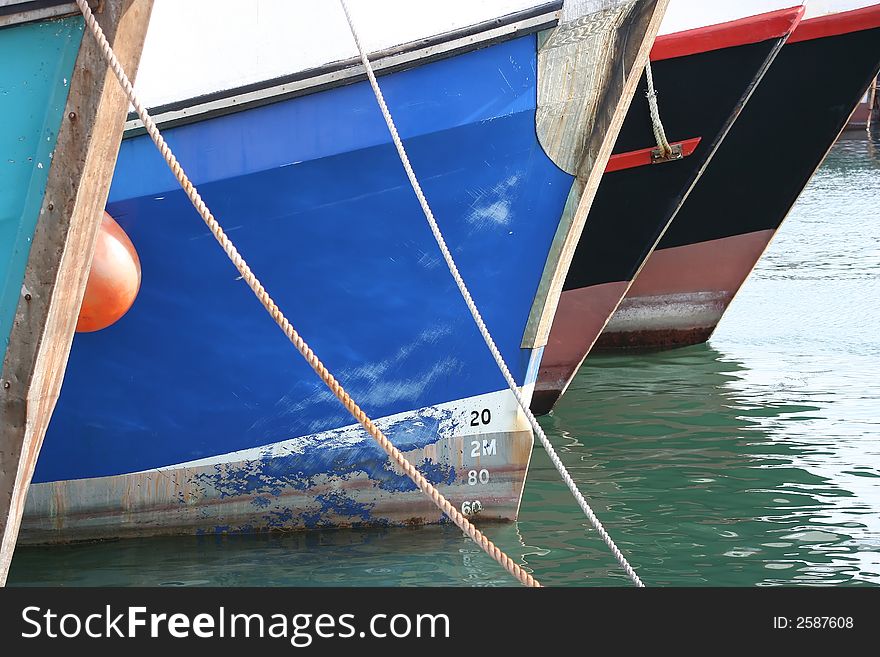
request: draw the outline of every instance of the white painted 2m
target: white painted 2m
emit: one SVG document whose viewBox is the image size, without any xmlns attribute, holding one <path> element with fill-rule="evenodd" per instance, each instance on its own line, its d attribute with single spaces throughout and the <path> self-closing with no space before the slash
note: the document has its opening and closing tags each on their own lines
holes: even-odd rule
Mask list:
<svg viewBox="0 0 880 657">
<path fill-rule="evenodd" d="M 485 456 L 493 455 L 497 454 L 497 450 L 496 439 L 489 440 L 483 440 L 481 445 L 480 441 L 471 441 L 471 457 L 479 457 L 482 450 L 482 455 Z"/>
</svg>

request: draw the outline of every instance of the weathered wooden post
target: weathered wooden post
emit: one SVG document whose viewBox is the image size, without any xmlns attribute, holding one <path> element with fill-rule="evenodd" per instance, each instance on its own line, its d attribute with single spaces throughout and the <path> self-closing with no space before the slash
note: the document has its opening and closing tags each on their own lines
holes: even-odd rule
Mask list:
<svg viewBox="0 0 880 657">
<path fill-rule="evenodd" d="M 22 213 L 3 216 L 0 206 L 0 221 L 19 222 L 15 229 L 22 241 L 14 252 L 27 254 L 23 274 L 13 266 L 3 269 L 8 292 L 0 289 L 0 303 L 9 321 L 0 313 L 3 340 L 0 397 L 0 585 L 5 584 L 29 486 L 45 432 L 59 394 L 96 239 L 110 185 L 128 107 L 127 99 L 111 71 L 105 66 L 93 37 L 83 29 L 76 5 L 69 1 L 30 3 L 14 0 L 0 8 L 0 47 L 5 39 L 16 39 L 16 57 L 42 56 L 41 52 L 21 52 L 21 44 L 28 45 L 28 29 L 38 36 L 40 24 L 51 27 L 64 21 L 77 27 L 66 38 L 81 39 L 71 75 L 62 81 L 69 86 L 49 164 L 32 160 L 30 167 L 49 167 L 42 197 L 22 204 Z M 137 69 L 154 0 L 102 0 L 91 4 L 96 17 L 126 70 L 132 75 Z M 56 120 L 60 105 L 44 107 L 46 124 Z M 9 261 L 15 255 L 10 248 Z"/>
<path fill-rule="evenodd" d="M 869 109 L 868 126 L 869 131 L 880 129 L 880 90 L 877 89 L 880 87 L 880 76 L 873 81 L 869 91 L 869 100 L 868 105 Z"/>
</svg>

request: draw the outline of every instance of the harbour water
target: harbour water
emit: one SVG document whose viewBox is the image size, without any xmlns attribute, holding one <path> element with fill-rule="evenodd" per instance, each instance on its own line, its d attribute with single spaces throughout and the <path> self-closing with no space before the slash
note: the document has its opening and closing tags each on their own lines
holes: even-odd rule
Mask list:
<svg viewBox="0 0 880 657">
<path fill-rule="evenodd" d="M 880 142 L 847 139 L 836 146 L 725 317 L 710 344 L 661 353 L 590 357 L 555 412 L 541 421 L 577 483 L 648 586 L 880 585 L 880 218 Z M 229 586 L 248 585 L 483 586 L 515 583 L 453 526 L 402 529 L 325 531 L 279 535 L 164 538 L 18 550 L 12 564 L 9 585 L 98 585 Z M 536 447 L 517 524 L 486 527 L 491 538 L 530 569 L 542 583 L 552 586 L 627 585 L 627 580 L 581 514 L 541 448 Z"/>
</svg>

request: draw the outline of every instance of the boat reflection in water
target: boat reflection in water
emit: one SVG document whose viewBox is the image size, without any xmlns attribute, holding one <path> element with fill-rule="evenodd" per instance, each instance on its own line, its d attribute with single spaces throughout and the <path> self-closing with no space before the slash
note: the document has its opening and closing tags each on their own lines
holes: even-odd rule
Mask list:
<svg viewBox="0 0 880 657">
<path fill-rule="evenodd" d="M 702 585 L 843 584 L 880 580 L 880 524 L 875 509 L 880 497 L 880 450 L 864 443 L 865 428 L 847 391 L 853 390 L 833 372 L 812 372 L 804 377 L 785 373 L 810 371 L 803 363 L 784 363 L 784 351 L 736 360 L 704 344 L 669 352 L 626 357 L 608 356 L 590 358 L 556 411 L 546 420 L 552 432 L 568 439 L 564 460 L 583 490 L 589 491 L 594 505 L 651 585 Z M 520 532 L 549 552 L 532 563 L 547 583 L 621 584 L 612 564 L 601 555 L 601 541 L 584 533 L 565 511 L 564 491 L 553 481 L 550 461 L 535 453 L 519 523 Z M 560 508 L 555 533 L 540 509 Z M 593 557 L 585 562 L 583 549 Z"/>
<path fill-rule="evenodd" d="M 650 585 L 701 585 L 850 584 L 877 580 L 880 569 L 880 524 L 868 501 L 880 499 L 879 454 L 866 452 L 863 442 L 835 416 L 834 380 L 787 381 L 758 359 L 753 368 L 705 344 L 664 353 L 590 358 L 560 406 L 543 421 L 568 468 Z M 331 530 L 272 535 L 161 538 L 74 546 L 21 548 L 11 571 L 12 584 L 179 585 L 507 585 L 502 572 L 453 526 L 398 529 Z M 518 523 L 490 527 L 490 536 L 508 553 L 516 555 L 548 585 L 615 585 L 624 583 L 598 537 L 584 529 L 583 520 L 542 449 L 535 449 Z"/>
</svg>

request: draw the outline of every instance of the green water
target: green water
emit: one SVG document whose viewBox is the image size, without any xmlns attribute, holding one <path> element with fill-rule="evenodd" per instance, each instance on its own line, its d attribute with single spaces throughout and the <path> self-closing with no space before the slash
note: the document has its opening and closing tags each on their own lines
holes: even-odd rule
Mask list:
<svg viewBox="0 0 880 657">
<path fill-rule="evenodd" d="M 880 219 L 880 144 L 848 140 L 837 145 L 728 313 L 710 344 L 656 354 L 590 358 L 554 414 L 541 420 L 563 460 L 609 530 L 648 585 L 880 585 Z M 158 539 L 50 548 L 21 548 L 13 561 L 10 584 L 35 585 L 506 585 L 513 581 L 453 526 L 408 529 L 323 531 L 289 535 Z M 487 528 L 487 533 L 548 586 L 625 585 L 627 581 L 579 511 L 541 448 L 535 450 L 518 523 Z"/>
</svg>

